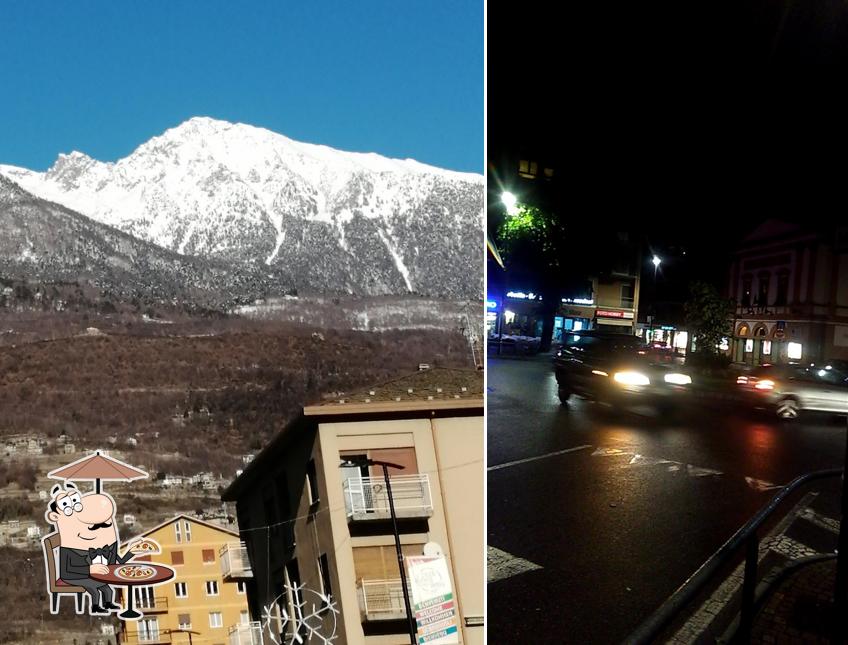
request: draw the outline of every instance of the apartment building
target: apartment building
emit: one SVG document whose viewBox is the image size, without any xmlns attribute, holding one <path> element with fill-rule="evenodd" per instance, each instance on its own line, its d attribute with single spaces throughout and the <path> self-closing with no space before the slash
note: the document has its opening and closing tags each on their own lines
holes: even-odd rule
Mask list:
<svg viewBox="0 0 848 645">
<path fill-rule="evenodd" d="M 140 535 L 155 540 L 162 548 L 163 553 L 134 559 L 158 562 L 172 567 L 177 572 L 173 579 L 159 586 L 134 588 L 134 606 L 145 615 L 139 621 L 123 621 L 117 642 L 130 645 L 186 644 L 197 645 L 240 645 L 253 642 L 251 630 L 257 633 L 255 627 L 250 625 L 247 600 L 248 577 L 244 577 L 244 568 L 236 566 L 234 576 L 229 546 L 240 544 L 238 533 L 192 517 L 180 515 Z"/>
<path fill-rule="evenodd" d="M 263 449 L 224 493 L 223 500 L 236 501 L 241 534 L 256 584 L 248 588 L 251 616 L 262 621 L 264 643 L 316 631 L 342 645 L 393 645 L 411 642 L 389 502 L 393 502 L 406 573 L 412 571 L 410 556 L 444 557 L 448 579 L 441 581 L 446 592 L 432 620 L 422 618 L 429 610 L 415 600 L 415 582 L 407 580 L 414 612 L 423 625 L 412 624 L 420 638 L 441 628 L 446 642 L 482 645 L 484 605 L 483 376 L 481 371 L 435 368 L 308 406 Z M 403 467 L 387 467 L 391 496 L 377 461 Z M 299 606 L 309 609 L 303 621 L 291 620 Z"/>
<path fill-rule="evenodd" d="M 732 325 L 733 337 L 728 349 L 735 361 L 756 365 L 761 364 L 848 358 L 848 226 L 823 224 L 803 225 L 771 220 L 762 224 L 741 242 L 732 264 L 728 292 L 735 305 Z"/>
</svg>

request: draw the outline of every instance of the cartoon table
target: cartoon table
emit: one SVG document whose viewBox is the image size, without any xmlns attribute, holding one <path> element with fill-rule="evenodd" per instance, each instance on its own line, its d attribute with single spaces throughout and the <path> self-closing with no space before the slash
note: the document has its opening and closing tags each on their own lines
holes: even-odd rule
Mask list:
<svg viewBox="0 0 848 645">
<path fill-rule="evenodd" d="M 139 586 L 149 586 L 156 585 L 171 579 L 175 576 L 175 571 L 168 566 L 146 562 L 140 562 L 134 563 L 130 562 L 126 564 L 105 565 L 109 568 L 108 573 L 103 574 L 89 573 L 90 578 L 113 585 L 124 586 L 127 590 L 127 608 L 117 616 L 125 620 L 138 620 L 144 615 L 133 608 L 133 600 L 132 587 Z M 117 570 L 128 566 L 141 566 L 148 567 L 154 570 L 154 575 L 143 578 L 128 578 L 118 575 Z"/>
</svg>

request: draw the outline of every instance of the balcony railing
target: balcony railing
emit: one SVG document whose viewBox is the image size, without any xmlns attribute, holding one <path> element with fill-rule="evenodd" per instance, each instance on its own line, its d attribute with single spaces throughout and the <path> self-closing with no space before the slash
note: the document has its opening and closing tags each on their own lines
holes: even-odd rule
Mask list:
<svg viewBox="0 0 848 645">
<path fill-rule="evenodd" d="M 168 602 L 167 597 L 163 596 L 155 597 L 151 598 L 147 596 L 142 595 L 134 597 L 134 606 L 138 609 L 143 610 L 143 613 L 147 614 L 166 613 L 168 610 Z"/>
<path fill-rule="evenodd" d="M 368 580 L 360 579 L 357 585 L 357 589 L 361 618 L 365 622 L 396 620 L 406 620 L 406 614 L 401 579 Z M 409 583 L 406 587 L 409 591 Z"/>
<path fill-rule="evenodd" d="M 387 489 L 383 477 L 356 477 L 345 480 L 343 488 L 347 515 L 350 521 L 374 520 L 391 518 Z M 427 474 L 394 476 L 390 478 L 394 508 L 397 518 L 427 518 L 433 514 L 433 508 L 429 478 Z"/>
<path fill-rule="evenodd" d="M 235 625 L 230 627 L 228 633 L 229 645 L 263 645 L 262 626 L 259 621 L 254 621 L 249 623 Z"/>
<path fill-rule="evenodd" d="M 138 631 L 134 630 L 125 632 L 124 642 L 131 643 L 137 643 L 147 645 L 152 645 L 169 644 L 173 642 L 171 634 L 157 628 L 156 630 Z"/>
<path fill-rule="evenodd" d="M 225 579 L 239 579 L 252 578 L 253 575 L 246 546 L 243 542 L 226 543 L 219 551 L 219 558 L 221 565 L 223 575 Z"/>
</svg>

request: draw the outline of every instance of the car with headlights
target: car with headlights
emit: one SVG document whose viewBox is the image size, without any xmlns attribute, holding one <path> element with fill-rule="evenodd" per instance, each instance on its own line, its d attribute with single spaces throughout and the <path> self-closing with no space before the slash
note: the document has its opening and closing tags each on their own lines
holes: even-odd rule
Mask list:
<svg viewBox="0 0 848 645">
<path fill-rule="evenodd" d="M 634 336 L 596 331 L 569 333 L 553 361 L 561 404 L 566 404 L 572 395 L 621 407 L 640 405 L 650 405 L 664 413 L 687 403 L 692 377 L 677 367 L 664 362 L 659 362 L 646 351 L 641 340 Z"/>
<path fill-rule="evenodd" d="M 781 418 L 789 420 L 796 419 L 802 411 L 811 411 L 838 414 L 848 414 L 848 363 L 841 361 L 826 361 L 818 364 L 801 365 L 796 363 L 760 366 L 748 373 L 737 376 L 736 383 L 744 401 L 756 408 L 769 410 Z"/>
</svg>

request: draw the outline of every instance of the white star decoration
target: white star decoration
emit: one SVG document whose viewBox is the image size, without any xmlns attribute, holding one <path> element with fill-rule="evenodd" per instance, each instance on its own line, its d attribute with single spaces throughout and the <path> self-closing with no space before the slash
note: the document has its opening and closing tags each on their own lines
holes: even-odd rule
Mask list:
<svg viewBox="0 0 848 645">
<path fill-rule="evenodd" d="M 309 589 L 302 585 L 285 586 L 286 591 L 273 600 L 270 606 L 266 605 L 263 609 L 262 618 L 263 631 L 267 630 L 274 645 L 288 645 L 310 643 L 315 642 L 330 645 L 336 638 L 338 608 L 331 595 Z M 288 609 L 280 609 L 280 601 L 290 594 L 292 599 L 293 615 L 289 614 Z M 309 608 L 305 597 L 307 592 L 321 602 L 317 606 L 314 601 Z M 274 624 L 279 621 L 281 635 L 275 633 Z"/>
</svg>

